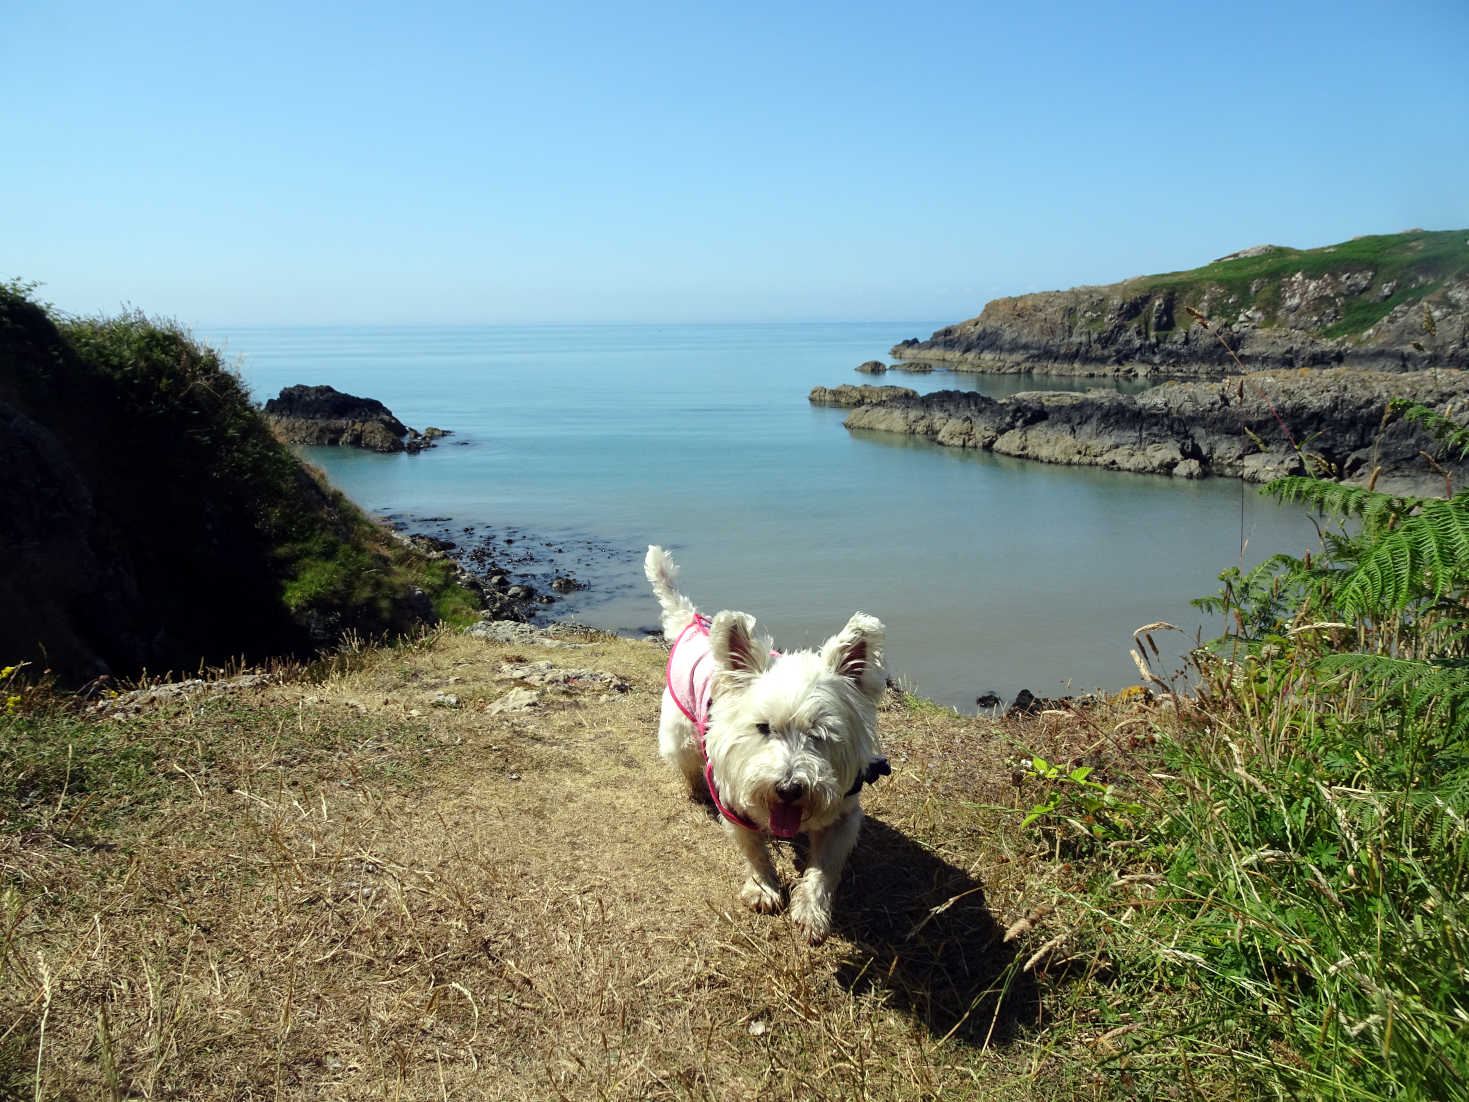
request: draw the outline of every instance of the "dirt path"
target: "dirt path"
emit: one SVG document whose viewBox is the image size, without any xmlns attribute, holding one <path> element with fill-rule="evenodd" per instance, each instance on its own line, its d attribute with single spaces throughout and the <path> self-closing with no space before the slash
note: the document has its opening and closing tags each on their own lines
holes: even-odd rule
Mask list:
<svg viewBox="0 0 1469 1102">
<path fill-rule="evenodd" d="M 737 903 L 737 856 L 719 825 L 657 757 L 655 731 L 664 652 L 654 644 L 611 639 L 556 647 L 446 636 L 418 647 L 366 652 L 349 672 L 190 698 L 116 721 L 120 729 L 167 744 L 168 795 L 148 816 L 125 822 L 115 839 L 89 848 L 39 840 L 6 857 L 26 900 L 12 908 L 11 979 L 4 990 L 10 1043 L 38 1068 L 42 1093 L 195 1098 L 915 1098 L 974 1091 L 974 1076 L 1019 1082 L 1028 1056 L 1014 1040 L 1038 1012 L 1038 996 L 1002 930 L 1029 905 L 1021 884 L 991 905 L 1006 857 L 977 847 L 1004 753 L 979 722 L 896 706 L 883 716 L 896 773 L 864 801 L 870 817 L 838 897 L 833 939 L 812 950 L 783 916 L 754 916 Z M 485 710 L 514 690 L 539 694 L 531 708 L 494 715 Z M 784 846 L 778 862 L 789 880 L 800 854 Z"/>
</svg>

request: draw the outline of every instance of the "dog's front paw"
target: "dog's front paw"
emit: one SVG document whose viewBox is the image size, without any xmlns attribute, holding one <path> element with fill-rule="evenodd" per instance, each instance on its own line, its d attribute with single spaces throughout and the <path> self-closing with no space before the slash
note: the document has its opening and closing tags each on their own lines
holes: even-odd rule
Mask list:
<svg viewBox="0 0 1469 1102">
<path fill-rule="evenodd" d="M 768 914 L 777 912 L 781 905 L 781 894 L 778 886 L 753 875 L 747 879 L 740 892 L 740 899 L 755 912 Z"/>
<path fill-rule="evenodd" d="M 831 929 L 831 899 L 826 893 L 814 889 L 803 881 L 792 893 L 790 912 L 791 919 L 813 945 L 818 945 L 826 939 Z"/>
</svg>

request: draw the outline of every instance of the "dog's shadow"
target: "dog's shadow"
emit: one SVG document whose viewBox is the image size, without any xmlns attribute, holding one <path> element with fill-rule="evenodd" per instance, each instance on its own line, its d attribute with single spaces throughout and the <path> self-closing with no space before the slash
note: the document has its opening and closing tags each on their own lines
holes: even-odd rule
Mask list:
<svg viewBox="0 0 1469 1102">
<path fill-rule="evenodd" d="M 837 967 L 837 980 L 855 995 L 882 989 L 889 1004 L 914 1016 L 937 1038 L 951 1038 L 975 1045 L 1003 1043 L 1021 1026 L 1039 1019 L 1039 997 L 1032 977 L 1019 967 L 1014 946 L 1004 941 L 1004 929 L 986 908 L 982 882 L 870 815 L 865 820 L 834 905 L 833 927 L 855 945 L 855 951 Z"/>
</svg>

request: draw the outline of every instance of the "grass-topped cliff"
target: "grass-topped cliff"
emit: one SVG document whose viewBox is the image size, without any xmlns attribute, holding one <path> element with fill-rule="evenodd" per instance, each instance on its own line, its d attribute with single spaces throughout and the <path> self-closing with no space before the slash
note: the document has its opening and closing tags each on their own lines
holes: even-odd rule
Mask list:
<svg viewBox="0 0 1469 1102">
<path fill-rule="evenodd" d="M 891 350 L 898 359 L 943 362 L 959 370 L 1008 372 L 1213 374 L 1236 369 L 1219 336 L 1239 353 L 1248 371 L 1301 366 L 1348 366 L 1387 370 L 1469 366 L 1469 231 L 1411 231 L 1399 234 L 1367 236 L 1312 250 L 1260 245 L 1192 270 L 1132 278 L 1115 284 L 995 299 L 975 318 L 938 330 L 929 339 L 905 341 Z M 1209 329 L 1196 323 L 1192 310 L 1209 319 Z"/>
<path fill-rule="evenodd" d="M 307 653 L 351 630 L 366 636 L 405 630 L 428 618 L 472 619 L 475 599 L 456 584 L 450 565 L 426 560 L 401 544 L 300 462 L 273 436 L 237 375 L 178 326 L 132 313 L 113 318 L 59 318 L 31 299 L 23 285 L 0 286 L 0 504 L 0 555 L 0 663 L 29 661 L 75 683 L 107 672 L 125 676 Z"/>
</svg>

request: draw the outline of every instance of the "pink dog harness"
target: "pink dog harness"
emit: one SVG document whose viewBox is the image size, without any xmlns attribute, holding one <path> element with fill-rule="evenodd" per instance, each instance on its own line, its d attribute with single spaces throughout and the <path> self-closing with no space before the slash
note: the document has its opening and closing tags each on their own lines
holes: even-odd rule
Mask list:
<svg viewBox="0 0 1469 1102">
<path fill-rule="evenodd" d="M 682 713 L 694 724 L 702 740 L 707 728 L 712 695 L 713 660 L 709 640 L 710 619 L 700 614 L 677 637 L 670 652 L 666 673 L 666 681 L 670 694 Z"/>
<path fill-rule="evenodd" d="M 671 697 L 676 705 L 695 727 L 701 754 L 705 762 L 705 776 L 708 790 L 716 808 L 726 819 L 748 829 L 758 831 L 759 827 L 748 818 L 728 808 L 720 798 L 705 743 L 712 697 L 713 660 L 709 642 L 710 619 L 700 613 L 680 634 L 673 644 L 666 671 L 666 683 Z"/>
</svg>

